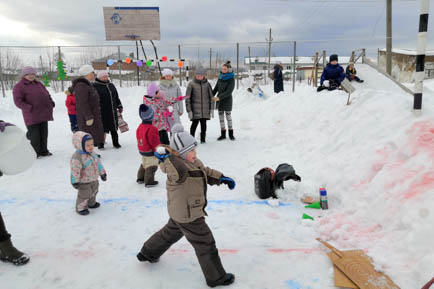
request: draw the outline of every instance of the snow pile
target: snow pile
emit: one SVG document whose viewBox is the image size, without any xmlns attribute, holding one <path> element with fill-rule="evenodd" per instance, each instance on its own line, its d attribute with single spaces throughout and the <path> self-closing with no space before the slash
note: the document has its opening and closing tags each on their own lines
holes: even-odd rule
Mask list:
<svg viewBox="0 0 434 289">
<path fill-rule="evenodd" d="M 198 156 L 207 165 L 235 178 L 237 186 L 234 192 L 223 186 L 210 188 L 207 221 L 212 229 L 226 270 L 235 273 L 237 280 L 231 288 L 334 288 L 332 267 L 324 249 L 314 238 L 321 237 L 341 249 L 364 249 L 374 260 L 377 268 L 384 271 L 403 289 L 419 288 L 431 278 L 434 265 L 433 238 L 434 206 L 434 93 L 428 90 L 424 100 L 423 115 L 412 113 L 412 96 L 405 94 L 391 82 L 367 66 L 357 65 L 358 72 L 366 82 L 355 85 L 357 90 L 352 96 L 352 105 L 346 106 L 347 95 L 342 91 L 316 93 L 314 88 L 297 83 L 296 94 L 292 93 L 288 84 L 284 93 L 274 95 L 272 86 L 261 86 L 268 98 L 261 100 L 241 87 L 235 94 L 233 117 L 237 142 L 217 142 L 219 127 L 217 118 L 208 122 L 207 144 L 198 147 Z M 135 129 L 140 122 L 137 110 L 145 88 L 136 87 L 119 89 L 124 108 L 124 118 L 129 124 L 131 131 L 120 136 L 121 150 L 112 149 L 109 137 L 106 151 L 101 152 L 104 165 L 108 172 L 108 183 L 102 183 L 98 197 L 103 206 L 86 217 L 78 216 L 74 211 L 76 192 L 70 187 L 68 162 L 73 152 L 63 93 L 55 94 L 55 122 L 50 123 L 49 146 L 55 156 L 39 160 L 25 173 L 0 179 L 0 208 L 16 245 L 32 257 L 31 262 L 23 268 L 1 265 L 0 278 L 7 288 L 128 288 L 182 288 L 203 288 L 205 284 L 193 250 L 184 239 L 172 247 L 158 264 L 140 264 L 134 258 L 143 241 L 167 221 L 164 185 L 147 190 L 135 183 L 135 175 L 141 159 L 136 149 Z M 262 167 L 275 167 L 284 162 L 291 163 L 302 178 L 302 183 L 286 182 L 284 190 L 277 191 L 281 201 L 261 201 L 254 195 L 253 176 Z M 327 187 L 330 210 L 324 211 L 304 208 L 299 199 L 307 195 L 317 197 L 319 187 Z M 20 114 L 9 97 L 0 101 L 0 117 L 24 127 Z M 313 216 L 315 220 L 302 220 L 303 213 Z M 190 123 L 185 115 L 181 118 L 187 129 Z M 156 179 L 164 184 L 164 175 L 159 172 Z"/>
</svg>

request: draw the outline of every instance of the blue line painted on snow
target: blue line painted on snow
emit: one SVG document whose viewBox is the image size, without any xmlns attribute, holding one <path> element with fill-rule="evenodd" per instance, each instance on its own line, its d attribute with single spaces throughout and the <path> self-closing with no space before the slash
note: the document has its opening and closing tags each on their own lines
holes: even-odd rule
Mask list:
<svg viewBox="0 0 434 289">
<path fill-rule="evenodd" d="M 167 205 L 166 200 L 142 200 L 122 197 L 120 198 L 115 198 L 99 199 L 100 202 L 106 204 L 133 204 L 145 206 L 146 208 L 157 207 L 166 207 Z M 213 207 L 222 206 L 272 206 L 265 200 L 255 200 L 251 201 L 245 200 L 208 200 L 208 210 L 213 210 Z M 40 202 L 51 204 L 56 203 L 74 203 L 76 199 L 66 199 L 52 198 L 43 197 L 39 198 Z M 8 199 L 0 199 L 0 204 L 15 204 L 19 201 L 15 198 Z M 293 205 L 287 202 L 281 202 L 278 207 L 292 207 Z M 26 204 L 39 201 L 36 199 L 24 199 L 21 201 L 26 203 Z M 125 206 L 123 208 L 127 209 Z"/>
<path fill-rule="evenodd" d="M 312 288 L 310 286 L 304 287 L 303 288 L 302 284 L 296 281 L 292 280 L 288 280 L 287 282 L 286 280 L 286 286 L 287 284 L 288 288 L 293 289 L 308 289 Z"/>
</svg>

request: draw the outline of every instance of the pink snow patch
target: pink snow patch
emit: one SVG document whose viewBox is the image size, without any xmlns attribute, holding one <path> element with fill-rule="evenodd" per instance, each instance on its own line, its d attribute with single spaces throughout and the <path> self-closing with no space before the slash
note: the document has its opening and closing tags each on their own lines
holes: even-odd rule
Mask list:
<svg viewBox="0 0 434 289">
<path fill-rule="evenodd" d="M 407 200 L 414 198 L 423 194 L 434 188 L 434 172 L 428 172 L 421 177 L 423 178 L 412 183 L 410 187 L 410 191 L 407 192 L 403 194 L 403 198 Z"/>
<path fill-rule="evenodd" d="M 275 248 L 267 250 L 272 253 L 287 253 L 300 252 L 306 254 L 311 254 L 318 251 L 322 251 L 321 250 L 320 248 L 292 248 L 286 249 L 278 248 Z"/>
<path fill-rule="evenodd" d="M 415 123 L 412 127 L 409 132 L 411 136 L 411 140 L 413 149 L 413 153 L 414 155 L 422 151 L 427 152 L 431 158 L 434 158 L 434 120 L 426 120 L 428 121 L 423 121 Z"/>
</svg>

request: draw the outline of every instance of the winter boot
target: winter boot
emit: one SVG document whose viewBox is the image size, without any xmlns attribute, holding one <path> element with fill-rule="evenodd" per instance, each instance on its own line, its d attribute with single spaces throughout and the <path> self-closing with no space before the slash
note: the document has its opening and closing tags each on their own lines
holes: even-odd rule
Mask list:
<svg viewBox="0 0 434 289">
<path fill-rule="evenodd" d="M 0 259 L 1 261 L 13 263 L 15 266 L 23 265 L 29 262 L 30 258 L 25 254 L 16 249 L 13 245 L 10 239 L 7 240 L 0 243 Z"/>
<path fill-rule="evenodd" d="M 201 131 L 200 138 L 201 144 L 205 144 L 206 142 L 206 133 L 202 132 Z"/>
<path fill-rule="evenodd" d="M 121 145 L 119 143 L 119 138 L 117 133 L 115 132 L 116 133 L 112 133 L 112 142 L 114 147 L 117 148 L 121 148 Z"/>
<path fill-rule="evenodd" d="M 144 179 L 145 183 L 145 187 L 150 188 L 148 187 L 153 187 L 157 185 L 158 185 L 158 181 L 156 181 L 154 180 L 155 172 L 157 171 L 158 167 L 156 166 L 152 166 L 145 169 L 145 174 Z"/>
<path fill-rule="evenodd" d="M 228 273 L 220 279 L 216 281 L 210 282 L 212 281 L 207 281 L 207 285 L 212 288 L 218 286 L 226 286 L 230 285 L 234 282 L 235 278 L 234 274 Z"/>
<path fill-rule="evenodd" d="M 98 202 L 97 201 L 94 205 L 90 206 L 87 207 L 91 209 L 95 209 L 99 207 L 100 207 L 100 203 Z"/>
<path fill-rule="evenodd" d="M 89 214 L 90 213 L 88 209 L 85 209 L 81 211 L 77 211 L 77 213 L 84 216 Z"/>
<path fill-rule="evenodd" d="M 139 184 L 144 184 L 144 179 L 145 171 L 141 163 L 139 169 L 137 173 L 137 178 L 136 182 Z"/>
<path fill-rule="evenodd" d="M 157 263 L 159 260 L 159 258 L 155 259 L 153 259 L 149 257 L 146 256 L 140 252 L 137 255 L 137 259 L 141 262 L 145 262 L 147 261 L 151 263 Z"/>
<path fill-rule="evenodd" d="M 221 130 L 221 136 L 216 140 L 220 141 L 226 139 L 226 130 L 224 129 Z"/>
<path fill-rule="evenodd" d="M 229 129 L 228 131 L 230 140 L 235 140 L 234 134 L 233 133 L 233 129 Z"/>
</svg>

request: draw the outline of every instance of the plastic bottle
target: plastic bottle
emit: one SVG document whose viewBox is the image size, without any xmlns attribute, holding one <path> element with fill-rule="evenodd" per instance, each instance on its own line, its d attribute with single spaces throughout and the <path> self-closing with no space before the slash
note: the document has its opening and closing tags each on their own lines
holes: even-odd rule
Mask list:
<svg viewBox="0 0 434 289">
<path fill-rule="evenodd" d="M 320 199 L 321 209 L 326 210 L 328 209 L 327 192 L 325 188 L 321 188 L 319 189 L 320 193 Z"/>
</svg>

